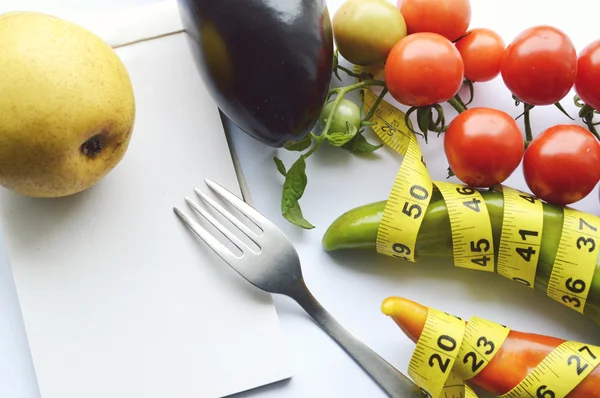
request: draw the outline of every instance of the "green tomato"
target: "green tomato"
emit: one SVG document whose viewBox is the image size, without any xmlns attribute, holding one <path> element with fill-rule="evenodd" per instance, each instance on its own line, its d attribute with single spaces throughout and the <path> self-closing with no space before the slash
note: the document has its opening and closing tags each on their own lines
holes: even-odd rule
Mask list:
<svg viewBox="0 0 600 398">
<path fill-rule="evenodd" d="M 328 133 L 346 132 L 346 122 L 358 129 L 362 121 L 360 109 L 355 103 L 350 100 L 343 98 L 340 102 L 333 117 Z M 333 108 L 334 100 L 333 100 L 326 103 L 321 112 L 320 119 L 319 118 L 321 130 L 325 127 L 326 122 Z"/>
<path fill-rule="evenodd" d="M 398 8 L 386 0 L 347 0 L 337 10 L 332 20 L 332 25 L 336 46 L 340 54 L 347 60 L 355 65 L 367 66 L 384 62 L 393 46 L 407 35 L 407 27 L 403 16 Z"/>
</svg>

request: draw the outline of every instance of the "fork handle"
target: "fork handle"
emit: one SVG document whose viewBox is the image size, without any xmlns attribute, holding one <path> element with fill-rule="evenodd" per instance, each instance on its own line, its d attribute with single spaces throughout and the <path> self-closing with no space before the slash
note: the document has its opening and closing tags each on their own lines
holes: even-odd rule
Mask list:
<svg viewBox="0 0 600 398">
<path fill-rule="evenodd" d="M 423 398 L 424 394 L 420 388 L 402 373 L 395 368 L 367 346 L 350 333 L 338 322 L 333 317 L 314 297 L 308 290 L 304 293 L 299 295 L 295 299 L 298 303 L 315 321 L 321 328 L 343 348 L 390 397 L 395 398 Z"/>
</svg>

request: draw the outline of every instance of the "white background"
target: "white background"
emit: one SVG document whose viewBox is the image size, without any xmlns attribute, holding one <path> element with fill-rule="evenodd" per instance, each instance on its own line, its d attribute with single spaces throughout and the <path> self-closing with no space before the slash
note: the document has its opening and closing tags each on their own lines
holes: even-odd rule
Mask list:
<svg viewBox="0 0 600 398">
<path fill-rule="evenodd" d="M 325 253 L 321 246 L 321 239 L 328 225 L 346 210 L 387 197 L 401 160 L 399 156 L 384 148 L 369 158 L 354 157 L 339 149 L 323 146 L 307 161 L 308 187 L 301 202 L 305 215 L 317 227 L 310 231 L 303 231 L 287 223 L 279 214 L 282 178 L 275 170 L 271 157 L 278 156 L 289 166 L 298 155 L 266 147 L 238 131 L 233 131 L 234 141 L 255 205 L 286 232 L 300 252 L 306 280 L 313 293 L 330 312 L 353 333 L 405 373 L 414 346 L 380 310 L 381 301 L 390 295 L 399 295 L 466 318 L 476 315 L 508 325 L 514 329 L 599 344 L 598 326 L 577 313 L 553 301 L 538 291 L 532 291 L 496 275 L 489 275 L 445 265 L 423 267 L 390 259 L 374 253 Z M 275 301 L 295 370 L 295 376 L 292 380 L 240 395 L 240 397 L 385 397 L 376 385 L 288 298 L 276 296 Z M 578 51 L 597 37 L 597 17 L 600 13 L 600 3 L 593 0 L 575 0 L 567 3 L 538 0 L 472 0 L 472 27 L 488 27 L 500 33 L 507 43 L 525 28 L 538 24 L 550 24 L 562 29 L 570 35 Z M 35 398 L 37 393 L 11 280 L 3 277 L 0 281 L 0 397 Z M 0 10 L 29 9 L 60 13 L 76 10 L 106 10 L 132 5 L 151 4 L 157 0 L 84 1 L 40 0 L 5 0 L 0 3 Z M 520 113 L 499 78 L 492 82 L 477 85 L 475 105 L 496 107 L 516 116 Z M 444 179 L 447 166 L 439 139 L 432 138 L 428 144 L 421 146 L 433 179 Z M 572 122 L 553 107 L 533 109 L 532 116 L 534 135 L 550 125 Z M 573 207 L 600 215 L 597 186 L 593 193 Z M 506 183 L 516 188 L 525 189 L 520 167 Z M 571 92 L 562 103 L 572 115 L 576 114 Z M 343 1 L 329 0 L 331 16 Z M 446 107 L 448 117 L 454 113 Z M 4 269 L 1 275 L 10 275 Z"/>
</svg>

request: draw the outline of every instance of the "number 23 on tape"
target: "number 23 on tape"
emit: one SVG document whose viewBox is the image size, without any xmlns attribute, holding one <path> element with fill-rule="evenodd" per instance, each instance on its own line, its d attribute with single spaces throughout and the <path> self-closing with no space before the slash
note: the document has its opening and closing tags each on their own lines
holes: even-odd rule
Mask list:
<svg viewBox="0 0 600 398">
<path fill-rule="evenodd" d="M 444 198 L 449 216 L 452 236 L 454 260 L 455 266 L 483 271 L 494 272 L 494 251 L 492 229 L 488 211 L 480 192 L 468 186 L 453 183 L 436 181 L 435 184 Z"/>
</svg>

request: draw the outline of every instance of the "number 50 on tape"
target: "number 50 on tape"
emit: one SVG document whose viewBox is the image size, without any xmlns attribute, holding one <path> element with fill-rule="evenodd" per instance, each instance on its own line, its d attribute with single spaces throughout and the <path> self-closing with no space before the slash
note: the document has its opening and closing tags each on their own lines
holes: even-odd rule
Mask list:
<svg viewBox="0 0 600 398">
<path fill-rule="evenodd" d="M 415 249 L 418 232 L 421 226 L 425 213 L 430 201 L 433 185 L 421 156 L 417 141 L 413 134 L 409 134 L 407 138 L 410 142 L 388 199 L 388 204 L 385 208 L 380 226 L 378 230 L 377 245 L 377 250 L 381 253 L 415 262 Z"/>
</svg>

